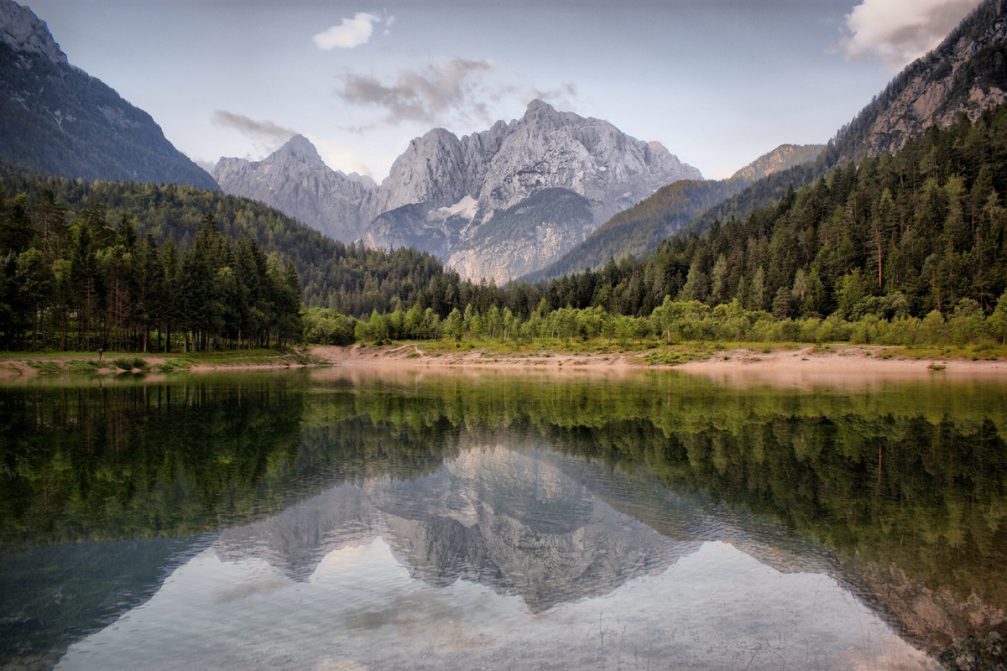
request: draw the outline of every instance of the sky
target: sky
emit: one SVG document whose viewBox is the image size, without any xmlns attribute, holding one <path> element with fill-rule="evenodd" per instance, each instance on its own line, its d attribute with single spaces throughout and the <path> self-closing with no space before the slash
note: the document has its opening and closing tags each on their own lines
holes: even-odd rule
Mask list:
<svg viewBox="0 0 1007 671">
<path fill-rule="evenodd" d="M 380 182 L 411 139 L 437 126 L 460 135 L 486 129 L 496 120 L 520 118 L 530 100 L 541 97 L 559 109 L 607 120 L 637 139 L 658 141 L 709 178 L 722 178 L 782 143 L 824 143 L 905 65 L 935 46 L 979 0 L 291 0 L 22 0 L 44 20 L 72 63 L 111 86 L 128 101 L 150 113 L 176 148 L 207 167 L 224 155 L 260 160 L 297 132 L 309 137 L 331 168 L 368 175 Z"/>
</svg>

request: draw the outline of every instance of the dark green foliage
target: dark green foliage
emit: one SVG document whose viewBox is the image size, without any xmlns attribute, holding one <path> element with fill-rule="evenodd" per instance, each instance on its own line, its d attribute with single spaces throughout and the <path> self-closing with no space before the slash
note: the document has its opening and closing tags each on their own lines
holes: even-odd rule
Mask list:
<svg viewBox="0 0 1007 671">
<path fill-rule="evenodd" d="M 235 245 L 221 234 L 212 213 L 206 213 L 190 245 L 179 255 L 171 238 L 161 247 L 149 229 L 139 236 L 125 207 L 115 217 L 93 197 L 71 216 L 51 187 L 89 191 L 81 183 L 52 179 L 38 179 L 27 182 L 34 188 L 33 199 L 20 194 L 7 201 L 0 191 L 0 313 L 0 348 L 168 350 L 182 346 L 187 350 L 283 345 L 300 339 L 300 285 L 294 269 L 266 256 L 257 243 L 241 237 Z M 140 358 L 112 362 L 123 370 L 146 367 Z M 130 187 L 160 195 L 157 186 Z M 11 180 L 4 179 L 3 187 L 11 187 Z M 204 192 L 211 200 L 221 197 Z M 185 192 L 201 193 L 186 187 Z"/>
<path fill-rule="evenodd" d="M 938 124 L 965 111 L 974 119 L 987 103 L 973 98 L 973 93 L 1007 89 L 1007 45 L 1002 37 L 1002 25 L 1007 9 L 1007 0 L 985 0 L 934 50 L 906 67 L 849 123 L 843 126 L 815 161 L 770 175 L 706 213 L 694 223 L 694 231 L 704 231 L 716 221 L 747 217 L 755 210 L 766 206 L 784 196 L 788 190 L 806 186 L 840 164 L 859 161 L 869 155 L 896 150 L 912 137 L 923 133 L 927 125 Z M 937 97 L 936 106 L 921 116 L 913 107 L 922 90 Z"/>
<path fill-rule="evenodd" d="M 176 284 L 184 280 L 191 291 L 203 291 L 210 278 L 173 271 L 166 274 L 161 265 L 181 266 L 180 254 L 194 245 L 204 218 L 211 214 L 222 237 L 231 240 L 245 239 L 254 242 L 265 258 L 285 269 L 291 263 L 303 289 L 303 301 L 309 305 L 324 306 L 362 317 L 373 310 L 390 311 L 396 305 L 420 302 L 445 314 L 483 290 L 461 282 L 455 273 L 447 273 L 434 257 L 408 249 L 385 252 L 336 242 L 260 203 L 185 186 L 97 182 L 53 178 L 0 167 L 0 217 L 0 261 L 9 250 L 19 252 L 32 242 L 50 262 L 91 244 L 89 230 L 71 233 L 69 223 L 89 216 L 104 223 L 127 221 L 135 223 L 137 245 L 144 269 L 137 290 L 146 291 L 155 274 L 173 288 L 161 309 L 177 318 L 187 308 L 181 298 L 189 294 Z M 246 254 L 236 260 L 235 274 L 247 276 L 255 266 Z M 14 266 L 0 278 L 0 291 L 5 278 L 13 278 Z M 148 244 L 162 250 L 158 258 L 150 254 Z M 0 296 L 0 314 L 9 307 Z"/>
<path fill-rule="evenodd" d="M 126 102 L 111 88 L 79 69 L 64 63 L 55 63 L 44 55 L 13 51 L 7 44 L 0 43 L 0 162 L 69 177 L 163 183 L 183 183 L 215 191 L 220 189 L 209 175 L 171 145 L 150 115 Z"/>
</svg>

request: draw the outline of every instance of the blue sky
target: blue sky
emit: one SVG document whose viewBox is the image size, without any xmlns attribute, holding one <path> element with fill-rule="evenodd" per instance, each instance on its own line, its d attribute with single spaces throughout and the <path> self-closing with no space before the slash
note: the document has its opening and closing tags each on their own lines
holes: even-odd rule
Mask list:
<svg viewBox="0 0 1007 671">
<path fill-rule="evenodd" d="M 932 47 L 979 0 L 631 0 L 411 1 L 335 0 L 31 0 L 27 3 L 47 23 L 71 62 L 111 85 L 126 99 L 152 114 L 174 145 L 194 159 L 211 163 L 223 155 L 261 159 L 296 130 L 311 139 L 332 168 L 367 173 L 379 181 L 410 139 L 440 125 L 461 135 L 488 127 L 493 120 L 519 118 L 530 98 L 543 97 L 562 109 L 605 119 L 637 138 L 658 141 L 709 177 L 723 177 L 780 143 L 824 142 L 872 98 L 903 64 Z"/>
</svg>

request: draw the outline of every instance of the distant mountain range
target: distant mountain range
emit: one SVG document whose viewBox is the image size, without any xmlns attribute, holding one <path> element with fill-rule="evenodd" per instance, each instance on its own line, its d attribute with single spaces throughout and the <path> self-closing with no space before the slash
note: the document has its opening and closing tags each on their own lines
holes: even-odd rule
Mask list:
<svg viewBox="0 0 1007 671">
<path fill-rule="evenodd" d="M 702 179 L 698 170 L 681 162 L 659 143 L 636 141 L 605 121 L 558 111 L 542 100 L 534 100 L 520 120 L 495 123 L 489 130 L 460 138 L 443 129 L 435 129 L 412 141 L 380 186 L 328 169 L 308 141 L 298 135 L 261 163 L 225 157 L 217 165 L 213 174 L 225 192 L 254 198 L 275 207 L 325 233 L 347 242 L 358 239 L 376 248 L 412 247 L 435 254 L 466 278 L 505 282 L 546 266 L 581 241 L 607 219 L 669 183 L 683 179 Z"/>
<path fill-rule="evenodd" d="M 70 64 L 44 23 L 29 9 L 11 0 L 0 0 L 0 162 L 59 176 L 99 180 L 190 184 L 208 190 L 219 190 L 211 176 L 174 148 L 148 114 L 125 101 L 110 87 Z"/>
</svg>

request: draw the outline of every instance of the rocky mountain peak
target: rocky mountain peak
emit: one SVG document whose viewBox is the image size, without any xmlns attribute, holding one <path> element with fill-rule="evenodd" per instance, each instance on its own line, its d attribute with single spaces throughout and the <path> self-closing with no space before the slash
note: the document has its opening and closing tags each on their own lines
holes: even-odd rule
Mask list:
<svg viewBox="0 0 1007 671">
<path fill-rule="evenodd" d="M 1003 57 L 1007 36 L 1007 0 L 984 0 L 935 49 L 907 66 L 853 121 L 842 128 L 833 141 L 837 156 L 844 160 L 858 160 L 864 156 L 899 150 L 911 138 L 919 135 L 929 126 L 948 126 L 963 114 L 974 120 L 982 113 L 1007 102 L 1007 62 Z"/>
<path fill-rule="evenodd" d="M 489 129 L 462 137 L 438 127 L 410 141 L 377 189 L 369 181 L 328 170 L 304 137 L 294 137 L 274 155 L 257 164 L 221 161 L 213 173 L 225 192 L 256 198 L 338 239 L 348 241 L 359 239 L 378 249 L 410 246 L 436 255 L 470 279 L 488 278 L 501 283 L 543 266 L 579 242 L 613 214 L 636 203 L 671 181 L 701 177 L 698 170 L 679 161 L 661 143 L 636 140 L 606 121 L 559 110 L 540 99 L 531 100 L 522 118 L 509 122 L 497 121 Z"/>
<path fill-rule="evenodd" d="M 173 146 L 150 115 L 130 104 L 104 83 L 70 64 L 45 23 L 31 9 L 11 0 L 0 0 L 0 163 L 60 176 L 93 180 L 190 184 L 199 188 L 216 191 L 218 186 L 207 173 Z"/>
<path fill-rule="evenodd" d="M 560 112 L 550 104 L 540 99 L 533 99 L 527 106 L 523 119 L 525 122 L 530 122 L 546 120 L 551 121 L 562 120 L 564 113 Z"/>
<path fill-rule="evenodd" d="M 11 0 L 0 0 L 0 41 L 11 47 L 14 51 L 41 54 L 56 64 L 67 64 L 67 58 L 53 38 L 46 23 L 37 17 L 30 9 Z"/>
<path fill-rule="evenodd" d="M 825 149 L 824 145 L 816 144 L 804 145 L 782 144 L 737 171 L 729 180 L 752 183 L 758 180 L 797 165 L 807 163 L 813 160 Z"/>
<path fill-rule="evenodd" d="M 275 160 L 292 160 L 312 164 L 324 164 L 314 145 L 303 135 L 297 134 L 293 136 L 270 157 Z"/>
<path fill-rule="evenodd" d="M 450 206 L 465 196 L 467 167 L 462 143 L 456 135 L 442 128 L 436 128 L 411 141 L 405 152 L 395 160 L 388 175 L 382 183 L 377 202 L 379 213 L 411 204 L 424 203 L 434 208 Z"/>
<path fill-rule="evenodd" d="M 375 186 L 372 179 L 355 174 L 347 175 L 332 169 L 323 161 L 314 145 L 302 135 L 295 135 L 276 151 L 261 161 L 251 161 L 235 158 L 221 158 L 213 170 L 213 176 L 225 193 L 259 200 L 340 241 L 352 242 L 359 237 L 364 226 L 372 216 Z"/>
</svg>

